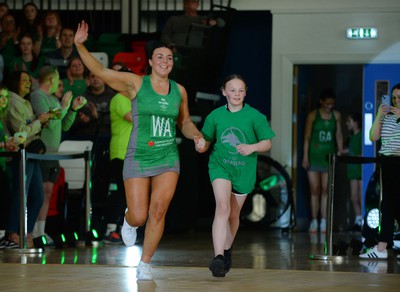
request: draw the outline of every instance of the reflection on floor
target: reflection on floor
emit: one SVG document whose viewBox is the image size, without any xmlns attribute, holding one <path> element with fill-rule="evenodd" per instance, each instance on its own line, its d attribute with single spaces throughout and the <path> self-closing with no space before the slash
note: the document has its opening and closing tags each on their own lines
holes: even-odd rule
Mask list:
<svg viewBox="0 0 400 292">
<path fill-rule="evenodd" d="M 400 261 L 396 260 L 395 251 L 389 252 L 389 260 L 372 264 L 352 254 L 351 242 L 360 239 L 358 233 L 343 233 L 333 234 L 333 255 L 345 255 L 337 258 L 340 260 L 327 261 L 311 260 L 309 255 L 323 255 L 325 236 L 321 234 L 311 234 L 304 232 L 294 232 L 284 233 L 279 230 L 254 230 L 240 229 L 233 250 L 233 268 L 273 269 L 315 270 L 324 271 L 363 272 L 392 273 L 400 274 Z M 73 248 L 58 249 L 54 248 L 46 248 L 42 254 L 25 255 L 16 253 L 10 253 L 6 251 L 0 252 L 0 263 L 19 263 L 23 261 L 40 264 L 85 264 L 123 266 L 134 266 L 138 263 L 141 250 L 140 244 L 130 248 L 120 245 L 105 245 L 101 242 L 95 242 L 94 246 L 86 246 L 82 243 Z M 207 267 L 213 256 L 211 233 L 206 231 L 196 232 L 173 233 L 165 234 L 152 262 L 154 266 Z"/>
<path fill-rule="evenodd" d="M 350 243 L 359 239 L 359 234 L 343 233 L 333 233 L 334 253 L 344 255 L 327 261 L 310 259 L 310 255 L 323 255 L 325 237 L 319 234 L 311 235 L 305 232 L 294 232 L 284 233 L 279 230 L 249 230 L 243 227 L 239 232 L 233 250 L 233 272 L 227 275 L 225 279 L 232 278 L 239 270 L 244 269 L 248 272 L 252 269 L 261 274 L 260 270 L 273 271 L 281 276 L 284 271 L 343 272 L 351 273 L 345 277 L 355 277 L 353 273 L 372 274 L 380 274 L 383 278 L 391 274 L 400 274 L 400 260 L 396 259 L 395 251 L 390 250 L 388 260 L 383 261 L 373 260 L 360 260 L 357 256 L 352 254 L 353 250 Z M 17 263 L 38 264 L 51 267 L 70 266 L 105 266 L 109 268 L 120 268 L 135 267 L 138 263 L 141 251 L 141 244 L 130 248 L 120 245 L 105 245 L 101 242 L 93 246 L 79 246 L 64 249 L 46 248 L 43 253 L 30 255 L 26 254 L 12 253 L 5 251 L 0 251 L 0 284 L 7 273 L 8 267 L 7 263 Z M 165 234 L 152 262 L 156 276 L 166 280 L 167 273 L 172 273 L 171 278 L 176 279 L 182 271 L 195 274 L 210 281 L 214 279 L 208 269 L 208 265 L 213 256 L 211 234 L 208 230 L 197 232 L 173 233 Z M 389 276 L 390 280 L 386 287 L 399 287 L 400 277 L 395 275 L 395 279 Z M 21 273 L 18 269 L 15 273 Z M 295 274 L 301 278 L 301 274 Z M 391 286 L 394 282 L 397 286 Z"/>
</svg>

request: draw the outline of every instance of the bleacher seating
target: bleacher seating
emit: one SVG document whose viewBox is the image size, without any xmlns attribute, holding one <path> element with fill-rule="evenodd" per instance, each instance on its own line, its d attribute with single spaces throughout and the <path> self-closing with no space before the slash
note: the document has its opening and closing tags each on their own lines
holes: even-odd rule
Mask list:
<svg viewBox="0 0 400 292">
<path fill-rule="evenodd" d="M 122 62 L 135 73 L 139 75 L 145 75 L 146 73 L 146 69 L 147 63 L 145 53 L 141 52 L 119 52 L 114 55 L 113 63 L 118 62 Z"/>
</svg>

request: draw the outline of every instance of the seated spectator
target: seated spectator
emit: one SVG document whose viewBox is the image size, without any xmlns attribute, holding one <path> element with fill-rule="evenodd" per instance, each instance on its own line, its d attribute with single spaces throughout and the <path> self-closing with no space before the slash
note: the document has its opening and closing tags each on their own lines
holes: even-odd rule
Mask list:
<svg viewBox="0 0 400 292">
<path fill-rule="evenodd" d="M 172 16 L 167 19 L 165 26 L 162 33 L 161 40 L 165 43 L 169 45 L 177 48 L 186 46 L 188 36 L 190 28 L 193 23 L 202 24 L 210 26 L 215 26 L 218 20 L 210 18 L 207 16 L 202 16 L 197 13 L 199 6 L 199 0 L 184 0 L 183 3 L 184 14 L 176 16 Z"/>
<path fill-rule="evenodd" d="M 0 53 L 0 84 L 3 81 L 4 77 L 4 61 L 2 56 Z"/>
<path fill-rule="evenodd" d="M 38 30 L 38 38 L 34 45 L 34 51 L 37 56 L 41 55 L 46 56 L 51 52 L 54 51 L 61 46 L 60 39 L 59 39 L 62 26 L 60 17 L 58 13 L 54 11 L 48 11 L 43 18 Z"/>
<path fill-rule="evenodd" d="M 62 79 L 64 84 L 64 92 L 68 91 L 72 91 L 73 95 L 76 97 L 84 94 L 86 90 L 87 86 L 86 73 L 86 68 L 83 63 L 80 57 L 72 57 L 68 65 L 67 70 L 67 78 Z"/>
<path fill-rule="evenodd" d="M 126 64 L 122 62 L 115 62 L 110 65 L 110 69 L 112 69 L 118 71 L 122 69 L 123 69 L 127 68 Z"/>
<path fill-rule="evenodd" d="M 18 46 L 17 48 L 18 40 L 18 33 L 16 25 L 14 15 L 9 14 L 2 17 L 2 31 L 0 34 L 0 52 L 3 57 L 5 65 L 5 69 L 4 73 L 9 73 L 9 65 L 13 59 L 13 58 L 17 56 L 18 52 Z"/>
<path fill-rule="evenodd" d="M 39 70 L 45 63 L 45 59 L 42 57 L 38 57 L 34 54 L 33 49 L 33 39 L 31 35 L 27 34 L 20 38 L 19 44 L 19 48 L 21 53 L 21 56 L 14 57 L 11 63 L 10 68 L 10 73 L 16 71 L 26 71 L 30 74 L 32 81 L 32 88 L 36 89 L 38 85 L 38 74 Z"/>
<path fill-rule="evenodd" d="M 79 56 L 74 45 L 74 35 L 75 33 L 73 29 L 66 27 L 61 30 L 60 37 L 61 47 L 54 51 L 49 53 L 46 58 L 46 63 L 52 65 L 57 66 L 61 79 L 67 79 L 67 69 L 72 57 L 79 57 Z"/>
<path fill-rule="evenodd" d="M 2 26 L 1 22 L 3 17 L 8 14 L 9 14 L 9 7 L 7 3 L 3 2 L 1 3 L 0 4 L 0 33 L 2 30 Z"/>
<path fill-rule="evenodd" d="M 99 114 L 99 120 L 102 134 L 110 136 L 110 112 L 109 108 L 112 97 L 116 94 L 116 91 L 112 89 L 104 83 L 104 81 L 96 76 L 92 73 L 89 73 L 88 78 L 88 83 L 89 85 L 83 95 L 86 97 L 89 103 L 93 103 L 96 107 L 97 111 Z"/>
<path fill-rule="evenodd" d="M 39 35 L 38 30 L 40 29 L 41 21 L 38 8 L 34 2 L 28 2 L 24 4 L 22 11 L 23 11 L 22 16 L 19 22 L 19 25 L 20 35 L 23 35 L 30 34 L 35 41 L 37 40 Z"/>
</svg>

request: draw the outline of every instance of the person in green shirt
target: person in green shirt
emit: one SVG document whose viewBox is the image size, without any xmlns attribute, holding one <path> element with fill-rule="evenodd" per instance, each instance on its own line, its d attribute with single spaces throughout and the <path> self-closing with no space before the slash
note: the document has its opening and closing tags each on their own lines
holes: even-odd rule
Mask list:
<svg viewBox="0 0 400 292">
<path fill-rule="evenodd" d="M 216 203 L 215 215 L 212 227 L 212 233 L 215 257 L 211 262 L 209 267 L 214 277 L 224 277 L 231 267 L 231 248 L 240 224 L 240 212 L 248 194 L 252 192 L 255 185 L 258 153 L 265 152 L 271 148 L 271 139 L 276 135 L 271 129 L 266 117 L 257 110 L 244 103 L 247 90 L 247 86 L 243 78 L 239 75 L 234 74 L 227 77 L 221 89 L 222 93 L 227 98 L 227 104 L 212 111 L 206 118 L 201 131 L 205 140 L 205 150 L 214 142 L 209 161 L 209 174 L 213 189 Z"/>
<path fill-rule="evenodd" d="M 34 54 L 33 49 L 33 39 L 31 35 L 27 34 L 21 37 L 19 43 L 19 47 L 21 54 L 13 59 L 9 68 L 10 72 L 19 71 L 21 70 L 26 71 L 30 74 L 33 84 L 32 86 L 35 90 L 38 86 L 38 79 L 39 69 L 44 66 L 45 62 L 45 57 L 38 57 Z"/>
<path fill-rule="evenodd" d="M 361 164 L 347 164 L 347 177 L 350 181 L 351 199 L 352 204 L 355 215 L 354 225 L 349 229 L 352 231 L 361 231 L 362 223 L 362 179 L 362 173 Z M 350 133 L 348 148 L 343 150 L 340 154 L 346 154 L 350 156 L 362 156 L 362 135 L 361 131 L 362 125 L 362 121 L 361 114 L 357 112 L 349 114 L 347 118 L 346 123 L 348 129 Z"/>
<path fill-rule="evenodd" d="M 87 88 L 87 71 L 80 57 L 72 57 L 68 65 L 67 72 L 67 78 L 62 79 L 64 84 L 64 93 L 68 91 L 72 91 L 72 92 L 75 97 L 80 96 L 84 94 Z"/>
<path fill-rule="evenodd" d="M 319 100 L 319 108 L 309 113 L 307 116 L 304 140 L 302 165 L 307 171 L 308 179 L 310 187 L 311 197 L 311 212 L 312 220 L 309 229 L 309 233 L 316 233 L 319 227 L 320 233 L 326 233 L 326 227 L 327 192 L 328 184 L 328 166 L 327 155 L 334 152 L 338 149 L 339 154 L 343 149 L 343 139 L 341 127 L 341 114 L 337 111 L 333 109 L 335 104 L 335 95 L 332 89 L 324 89 L 321 94 Z M 321 219 L 318 227 L 318 218 L 319 214 Z"/>
<path fill-rule="evenodd" d="M 73 125 L 78 110 L 87 102 L 82 98 L 76 98 L 72 101 L 73 96 L 71 91 L 66 92 L 60 100 L 54 95 L 57 91 L 59 84 L 59 74 L 56 66 L 46 65 L 41 68 L 39 72 L 39 87 L 30 94 L 31 102 L 34 113 L 38 116 L 44 113 L 51 113 L 51 117 L 46 126 L 41 129 L 41 138 L 46 147 L 48 152 L 58 152 L 61 141 L 62 131 L 66 131 Z M 45 232 L 46 221 L 51 197 L 54 185 L 57 181 L 60 169 L 59 160 L 42 160 L 40 163 L 42 173 L 44 193 L 44 201 L 35 225 L 33 234 L 34 238 L 45 235 L 49 244 L 53 241 Z"/>
</svg>

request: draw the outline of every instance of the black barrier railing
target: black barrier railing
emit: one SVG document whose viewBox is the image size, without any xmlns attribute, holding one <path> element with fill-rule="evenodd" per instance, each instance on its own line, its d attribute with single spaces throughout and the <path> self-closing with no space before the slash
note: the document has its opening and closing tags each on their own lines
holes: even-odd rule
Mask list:
<svg viewBox="0 0 400 292">
<path fill-rule="evenodd" d="M 26 159 L 45 160 L 66 160 L 84 158 L 85 162 L 85 197 L 86 201 L 85 220 L 85 229 L 87 237 L 91 230 L 91 222 L 92 212 L 90 188 L 91 174 L 91 166 L 90 162 L 91 158 L 91 151 L 77 152 L 71 152 L 39 154 L 31 153 L 27 152 L 22 146 L 18 152 L 0 152 L 0 157 L 11 157 L 19 160 L 20 182 L 20 215 L 19 236 L 20 240 L 19 245 L 20 249 L 10 249 L 7 251 L 15 251 L 23 253 L 38 253 L 43 252 L 43 249 L 27 248 L 27 203 L 26 184 L 25 180 L 26 164 Z"/>
<path fill-rule="evenodd" d="M 332 260 L 342 258 L 339 256 L 333 256 L 332 234 L 333 222 L 333 204 L 334 196 L 335 176 L 336 162 L 356 164 L 375 163 L 379 162 L 379 157 L 371 157 L 349 156 L 339 156 L 335 154 L 328 154 L 328 186 L 327 209 L 327 222 L 326 237 L 324 247 L 324 255 L 311 255 L 309 258 L 319 260 Z"/>
</svg>

